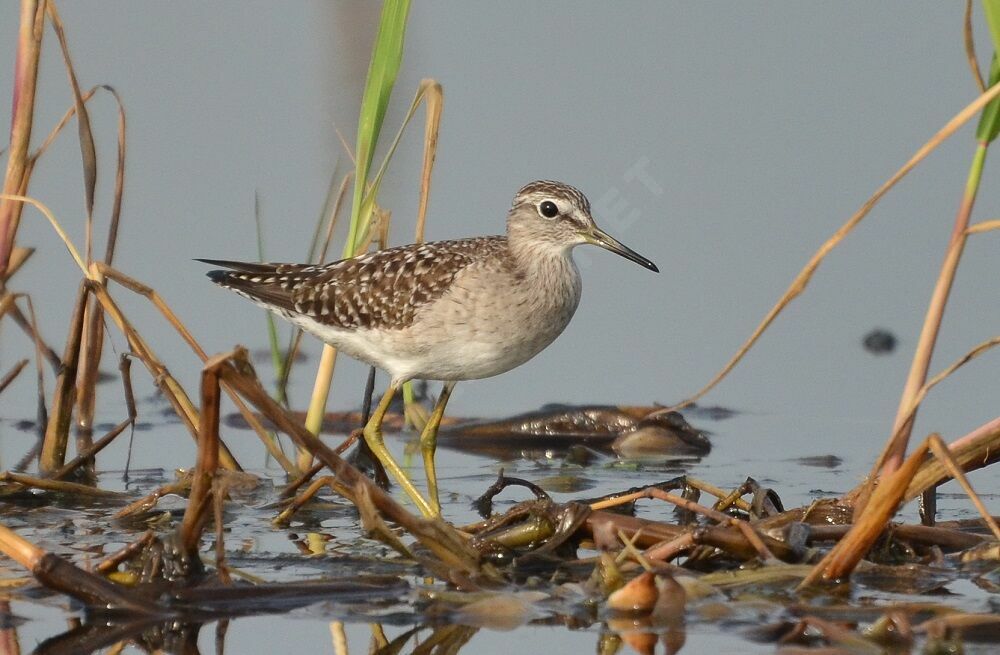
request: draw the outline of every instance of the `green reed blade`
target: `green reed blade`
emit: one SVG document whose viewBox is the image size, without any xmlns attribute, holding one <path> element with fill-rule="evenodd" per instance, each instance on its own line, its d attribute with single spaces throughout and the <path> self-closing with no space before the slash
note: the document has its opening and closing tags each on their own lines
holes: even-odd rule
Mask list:
<svg viewBox="0 0 1000 655">
<path fill-rule="evenodd" d="M 406 23 L 410 2 L 406 0 L 385 0 L 362 100 L 356 146 L 356 173 L 349 233 L 344 250 L 344 258 L 353 256 L 370 219 L 371 211 L 363 212 L 369 171 L 391 94 L 402 59 Z"/>
<path fill-rule="evenodd" d="M 992 86 L 1000 82 L 1000 66 L 998 62 L 996 52 L 1000 52 L 1000 0 L 983 0 L 985 18 L 989 29 L 994 50 L 987 86 Z M 977 141 L 988 143 L 993 141 L 1000 132 L 1000 100 L 995 99 L 984 108 L 976 132 Z"/>
</svg>

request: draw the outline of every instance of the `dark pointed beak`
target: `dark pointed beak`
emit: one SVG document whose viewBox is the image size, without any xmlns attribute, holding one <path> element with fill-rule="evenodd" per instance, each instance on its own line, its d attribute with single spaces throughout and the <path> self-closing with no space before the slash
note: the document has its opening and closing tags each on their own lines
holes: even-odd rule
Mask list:
<svg viewBox="0 0 1000 655">
<path fill-rule="evenodd" d="M 588 242 L 608 250 L 634 262 L 654 272 L 659 272 L 657 266 L 652 262 L 621 243 L 596 226 L 594 226 L 593 231 L 584 235 Z"/>
</svg>

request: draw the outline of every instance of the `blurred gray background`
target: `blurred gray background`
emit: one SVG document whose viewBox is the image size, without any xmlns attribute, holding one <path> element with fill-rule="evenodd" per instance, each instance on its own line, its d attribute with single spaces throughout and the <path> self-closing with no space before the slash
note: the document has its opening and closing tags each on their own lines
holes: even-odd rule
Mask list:
<svg viewBox="0 0 1000 655">
<path fill-rule="evenodd" d="M 607 230 L 660 265 L 658 276 L 601 250 L 577 249 L 586 291 L 575 321 L 558 341 L 528 365 L 495 379 L 460 385 L 449 408 L 454 415 L 502 416 L 552 402 L 675 403 L 707 382 L 751 331 L 815 249 L 932 134 L 976 95 L 962 46 L 962 2 L 536 3 L 416 2 L 412 9 L 403 65 L 386 126 L 394 133 L 422 77 L 434 77 L 445 86 L 445 106 L 428 219 L 429 239 L 500 232 L 514 190 L 534 178 L 572 182 L 588 194 Z M 334 129 L 354 143 L 358 107 L 379 8 L 375 3 L 143 2 L 106 0 L 60 4 L 82 86 L 108 82 L 120 92 L 129 111 L 127 189 L 117 265 L 158 289 L 210 352 L 267 344 L 262 311 L 209 284 L 196 257 L 256 259 L 253 194 L 261 195 L 269 260 L 302 260 L 332 175 L 350 168 Z M 971 159 L 974 126 L 945 144 L 889 195 L 819 270 L 813 282 L 727 380 L 706 399 L 769 420 L 717 425 L 716 458 L 760 457 L 759 474 L 782 475 L 764 460 L 776 454 L 856 453 L 845 487 L 860 477 L 887 434 Z M 934 371 L 999 330 L 995 234 L 971 238 L 942 333 Z M 46 336 L 60 349 L 78 274 L 49 227 L 28 210 L 18 243 L 40 249 L 15 284 L 33 295 Z M 938 430 L 951 439 L 997 415 L 996 355 L 988 355 L 933 392 L 921 413 L 917 433 Z M 37 168 L 31 188 L 82 241 L 83 196 L 77 141 L 71 127 Z M 380 200 L 394 215 L 393 244 L 412 241 L 421 154 L 422 114 L 394 159 Z M 144 302 L 115 292 L 180 380 L 196 389 L 198 362 Z M 36 143 L 72 102 L 56 40 L 48 33 L 41 76 Z M 116 113 L 108 96 L 91 103 L 101 167 L 98 212 L 102 245 L 113 180 Z M 346 408 L 360 404 L 366 368 L 342 357 L 329 407 Z M 17 20 L 16 2 L 0 5 L 0 91 L 9 94 Z M 27 374 L 2 398 L 4 418 L 32 417 L 34 384 Z M 861 349 L 862 336 L 876 326 L 894 331 L 901 343 L 895 355 L 877 358 Z M 989 161 L 975 219 L 997 217 L 996 171 Z M 6 322 L 0 340 L 3 370 L 31 348 Z M 294 404 L 304 409 L 316 357 L 296 375 Z M 185 437 L 168 449 L 186 463 L 194 447 Z M 991 46 L 977 14 L 977 40 L 984 63 Z M 117 421 L 120 405 L 104 403 L 100 412 Z M 149 390 L 146 374 L 136 369 L 137 383 Z M 101 394 L 118 397 L 115 384 Z"/>
</svg>

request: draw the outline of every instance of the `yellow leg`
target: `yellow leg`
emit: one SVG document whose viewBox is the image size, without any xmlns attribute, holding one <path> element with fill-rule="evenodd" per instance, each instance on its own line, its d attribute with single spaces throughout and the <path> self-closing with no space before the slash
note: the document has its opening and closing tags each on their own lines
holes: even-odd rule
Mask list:
<svg viewBox="0 0 1000 655">
<path fill-rule="evenodd" d="M 437 484 L 436 470 L 434 460 L 437 433 L 447 404 L 455 384 L 454 382 L 446 382 L 436 403 L 433 411 L 421 433 L 420 440 L 421 450 L 424 462 L 431 508 L 435 515 L 440 515 L 440 507 Z"/>
<path fill-rule="evenodd" d="M 399 384 L 391 383 L 363 430 L 363 435 L 367 444 L 373 453 L 411 499 L 426 518 L 436 515 L 429 504 L 420 494 L 407 476 L 392 457 L 385 445 L 382 432 L 382 421 L 398 389 Z"/>
</svg>

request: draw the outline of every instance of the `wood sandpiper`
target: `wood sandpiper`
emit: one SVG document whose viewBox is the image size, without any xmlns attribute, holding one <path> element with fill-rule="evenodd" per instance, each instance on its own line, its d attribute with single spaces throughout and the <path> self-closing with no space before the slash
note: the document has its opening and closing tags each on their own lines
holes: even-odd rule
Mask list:
<svg viewBox="0 0 1000 655">
<path fill-rule="evenodd" d="M 566 327 L 579 304 L 582 280 L 570 253 L 575 246 L 586 243 L 597 245 L 658 273 L 656 266 L 597 227 L 587 198 L 571 185 L 550 181 L 534 181 L 518 191 L 508 214 L 506 235 L 414 244 L 378 251 L 324 265 L 282 264 L 200 260 L 227 269 L 209 271 L 210 280 L 247 298 L 355 358 L 389 372 L 390 385 L 362 432 L 371 450 L 426 517 L 440 513 L 434 459 L 437 431 L 451 392 L 458 381 L 492 377 L 523 364 L 548 346 Z M 383 444 L 381 422 L 399 386 L 411 379 L 441 380 L 444 386 L 420 438 L 429 498 L 423 498 Z"/>
</svg>

